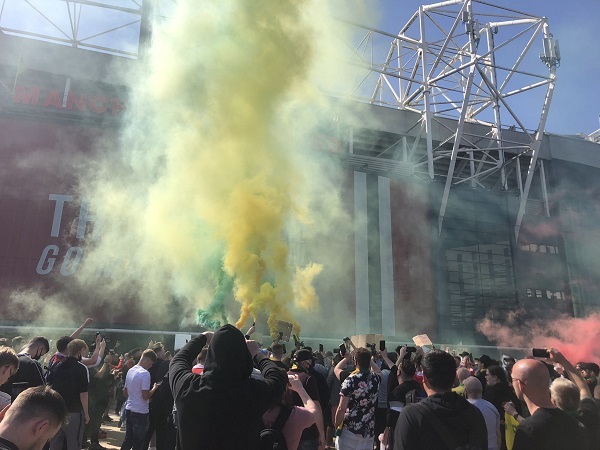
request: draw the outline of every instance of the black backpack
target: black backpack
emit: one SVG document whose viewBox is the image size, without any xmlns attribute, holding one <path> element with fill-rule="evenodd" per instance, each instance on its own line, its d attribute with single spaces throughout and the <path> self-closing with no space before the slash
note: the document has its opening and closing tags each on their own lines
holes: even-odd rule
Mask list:
<svg viewBox="0 0 600 450">
<path fill-rule="evenodd" d="M 284 406 L 283 405 L 272 427 L 265 427 L 260 434 L 260 442 L 258 448 L 260 450 L 287 450 L 287 444 L 284 436 L 282 430 L 290 415 L 293 408 Z"/>
</svg>

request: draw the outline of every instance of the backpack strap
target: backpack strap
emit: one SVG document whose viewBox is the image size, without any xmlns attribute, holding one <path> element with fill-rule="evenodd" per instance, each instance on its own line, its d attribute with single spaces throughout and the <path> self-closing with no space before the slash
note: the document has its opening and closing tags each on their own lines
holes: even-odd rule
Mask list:
<svg viewBox="0 0 600 450">
<path fill-rule="evenodd" d="M 273 429 L 281 432 L 291 414 L 293 408 L 285 406 L 281 406 L 280 412 L 279 413 L 271 428 Z"/>
<path fill-rule="evenodd" d="M 415 407 L 420 413 L 430 424 L 433 428 L 436 434 L 439 436 L 446 446 L 447 449 L 454 450 L 458 448 L 457 442 L 448 429 L 448 427 L 444 425 L 430 408 L 423 402 L 410 404 Z"/>
</svg>

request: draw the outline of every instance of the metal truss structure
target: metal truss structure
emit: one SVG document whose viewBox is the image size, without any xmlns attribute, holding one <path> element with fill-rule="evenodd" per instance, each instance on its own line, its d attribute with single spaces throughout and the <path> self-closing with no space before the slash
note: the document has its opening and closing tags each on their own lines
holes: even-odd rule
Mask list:
<svg viewBox="0 0 600 450">
<path fill-rule="evenodd" d="M 413 112 L 414 122 L 398 134 L 403 136 L 376 155 L 381 159 L 401 148 L 401 160 L 411 165 L 414 176 L 446 180 L 438 218 L 440 233 L 452 186 L 468 183 L 474 188 L 514 190 L 520 195 L 520 204 L 515 225 L 516 238 L 525 212 L 534 172 L 539 168 L 545 196 L 545 184 L 542 161 L 537 159 L 555 84 L 555 71 L 560 62 L 558 43 L 554 41 L 546 19 L 478 0 L 451 0 L 419 7 L 397 35 L 354 24 L 366 32 L 353 46 L 350 62 L 359 69 L 352 97 L 364 102 Z M 539 49 L 544 49 L 542 55 L 534 54 L 534 44 Z M 549 215 L 548 203 L 545 197 L 545 213 Z M 533 124 L 534 130 L 529 129 L 525 124 Z M 522 173 L 522 162 L 528 169 Z M 387 160 L 392 165 L 399 162 Z"/>
<path fill-rule="evenodd" d="M 452 187 L 466 183 L 475 188 L 513 190 L 521 197 L 515 225 L 515 234 L 517 238 L 524 213 L 536 206 L 549 214 L 542 161 L 538 157 L 555 83 L 555 71 L 560 62 L 558 43 L 554 41 L 546 19 L 479 0 L 450 0 L 439 3 L 421 6 L 396 35 L 354 24 L 365 32 L 351 49 L 350 62 L 359 69 L 352 96 L 362 102 L 404 110 L 413 122 L 387 142 L 378 135 L 361 136 L 375 152 L 352 152 L 352 145 L 359 150 L 361 137 L 356 132 L 351 138 L 351 163 L 400 176 L 412 175 L 445 182 L 438 218 L 440 233 Z M 0 32 L 136 59 L 144 45 L 149 42 L 153 23 L 168 15 L 177 0 L 0 0 Z M 540 174 L 543 199 L 528 199 L 535 170 Z M 538 57 L 533 48 L 541 45 L 543 53 Z"/>
<path fill-rule="evenodd" d="M 161 18 L 161 11 L 170 9 L 176 0 L 0 0 L 0 32 L 7 34 L 46 41 L 58 44 L 131 58 L 137 58 L 145 40 L 150 39 L 151 23 Z"/>
</svg>

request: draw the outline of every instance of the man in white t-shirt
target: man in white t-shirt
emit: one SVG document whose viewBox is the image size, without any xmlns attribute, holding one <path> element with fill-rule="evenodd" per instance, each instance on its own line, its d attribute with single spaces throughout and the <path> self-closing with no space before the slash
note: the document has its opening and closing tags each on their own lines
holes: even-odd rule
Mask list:
<svg viewBox="0 0 600 450">
<path fill-rule="evenodd" d="M 491 403 L 481 398 L 483 388 L 480 380 L 474 376 L 470 376 L 463 381 L 464 389 L 468 401 L 479 409 L 485 420 L 488 437 L 488 450 L 498 450 L 501 445 L 500 422 L 500 416 L 496 407 Z"/>
<path fill-rule="evenodd" d="M 120 450 L 143 450 L 144 444 L 149 423 L 149 400 L 156 390 L 160 383 L 156 383 L 151 387 L 151 379 L 149 370 L 156 361 L 157 357 L 153 350 L 147 349 L 142 354 L 139 363 L 131 368 L 127 373 L 124 389 L 124 394 L 127 399 L 126 404 L 126 432 L 124 441 Z"/>
</svg>

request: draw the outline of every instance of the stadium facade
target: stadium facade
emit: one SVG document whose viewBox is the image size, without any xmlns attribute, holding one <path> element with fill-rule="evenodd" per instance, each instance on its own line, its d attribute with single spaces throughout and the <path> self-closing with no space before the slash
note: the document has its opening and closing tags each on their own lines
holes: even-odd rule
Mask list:
<svg viewBox="0 0 600 450">
<path fill-rule="evenodd" d="M 355 333 L 380 333 L 390 337 L 407 337 L 425 331 L 438 341 L 484 342 L 475 325 L 486 316 L 502 324 L 517 311 L 519 320 L 563 315 L 581 317 L 600 308 L 596 294 L 600 288 L 599 189 L 594 181 L 600 174 L 600 146 L 595 142 L 578 137 L 543 134 L 538 155 L 531 170 L 531 186 L 525 198 L 523 220 L 517 220 L 532 156 L 518 148 L 529 143 L 527 134 L 509 125 L 502 130 L 502 139 L 514 143 L 515 150 L 504 150 L 513 163 L 481 179 L 474 176 L 481 161 L 468 156 L 457 163 L 449 196 L 445 191 L 449 162 L 441 157 L 427 167 L 427 144 L 419 125 L 423 116 L 410 108 L 389 108 L 369 102 L 354 102 L 351 117 L 364 117 L 364 127 L 340 114 L 336 129 L 315 137 L 315 148 L 337 160 L 345 174 L 345 200 L 354 221 L 354 257 L 346 302 L 355 318 Z M 136 60 L 0 32 L 0 156 L 0 288 L 5 299 L 14 291 L 34 288 L 52 292 L 64 285 L 85 256 L 81 241 L 94 223 L 85 204 L 75 204 L 73 190 L 78 168 L 94 157 L 98 149 L 117 148 L 120 120 L 128 111 L 128 93 L 123 80 L 115 77 Z M 426 131 L 432 147 L 450 152 L 458 120 L 442 117 Z M 489 127 L 476 121 L 466 122 L 464 131 L 471 136 L 488 136 Z M 30 320 L 17 311 L 3 311 L 4 324 Z M 114 323 L 142 324 L 129 313 L 109 319 Z M 444 214 L 440 215 L 440 204 L 445 203 Z"/>
</svg>

